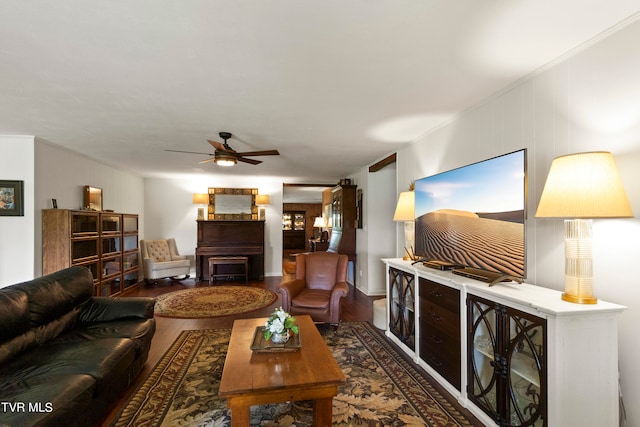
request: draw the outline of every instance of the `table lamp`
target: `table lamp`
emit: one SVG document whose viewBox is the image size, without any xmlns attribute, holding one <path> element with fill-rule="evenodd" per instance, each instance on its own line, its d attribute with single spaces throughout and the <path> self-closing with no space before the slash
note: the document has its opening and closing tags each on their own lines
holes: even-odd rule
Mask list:
<svg viewBox="0 0 640 427">
<path fill-rule="evenodd" d="M 406 254 L 402 259 L 415 259 L 415 254 L 413 253 L 415 234 L 414 226 L 415 216 L 415 195 L 414 191 L 407 191 L 402 193 L 401 191 L 397 204 L 393 219 L 395 221 L 404 222 L 405 244 L 405 250 Z"/>
<path fill-rule="evenodd" d="M 323 217 L 322 216 L 318 216 L 317 218 L 316 216 L 313 224 L 313 228 L 318 229 L 318 230 L 321 234 L 322 228 L 326 227 L 325 226 L 325 222 Z"/>
<path fill-rule="evenodd" d="M 193 198 L 192 200 L 194 205 L 208 205 L 209 203 L 209 195 L 205 193 L 195 193 L 197 194 L 193 194 Z M 204 208 L 199 206 L 198 211 L 197 220 L 203 220 L 205 219 L 204 214 Z"/>
<path fill-rule="evenodd" d="M 261 220 L 265 220 L 266 218 L 266 208 L 263 206 L 268 206 L 270 203 L 270 199 L 269 195 L 262 195 L 258 194 L 256 197 L 256 205 L 260 207 L 259 210 L 259 219 Z"/>
<path fill-rule="evenodd" d="M 585 152 L 557 157 L 552 161 L 536 214 L 536 218 L 564 218 L 565 248 L 565 291 L 562 295 L 562 300 L 583 304 L 595 304 L 598 300 L 593 294 L 592 227 L 592 218 L 625 218 L 634 217 L 621 181 L 614 158 L 610 152 Z"/>
</svg>

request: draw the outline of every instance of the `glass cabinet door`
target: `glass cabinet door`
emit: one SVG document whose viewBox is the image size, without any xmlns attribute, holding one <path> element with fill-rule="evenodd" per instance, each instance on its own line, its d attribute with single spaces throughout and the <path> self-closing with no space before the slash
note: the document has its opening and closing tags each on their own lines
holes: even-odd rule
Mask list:
<svg viewBox="0 0 640 427">
<path fill-rule="evenodd" d="M 394 268 L 389 268 L 389 295 L 391 296 L 389 326 L 390 330 L 399 340 L 405 344 L 411 349 L 415 349 L 415 302 L 414 275 L 403 272 Z"/>
<path fill-rule="evenodd" d="M 506 307 L 506 322 L 508 337 L 506 353 L 509 368 L 506 386 L 507 408 L 506 406 L 507 416 L 512 426 L 546 426 L 546 380 L 547 376 L 546 367 L 546 320 Z"/>
<path fill-rule="evenodd" d="M 467 306 L 469 311 L 468 315 L 469 323 L 468 327 L 469 335 L 468 347 L 469 351 L 468 358 L 468 394 L 470 399 L 481 409 L 495 420 L 497 416 L 497 384 L 499 361 L 495 362 L 495 354 L 497 347 L 496 313 L 494 304 L 469 295 Z"/>
<path fill-rule="evenodd" d="M 305 213 L 295 213 L 294 216 L 294 230 L 305 230 Z"/>
<path fill-rule="evenodd" d="M 499 426 L 546 426 L 546 376 L 546 320 L 520 311 L 470 294 L 467 302 L 469 323 L 468 366 L 468 393 L 470 400 L 494 419 Z"/>
<path fill-rule="evenodd" d="M 292 230 L 293 225 L 293 221 L 292 216 L 290 213 L 284 213 L 283 216 L 283 230 Z"/>
<path fill-rule="evenodd" d="M 74 213 L 71 218 L 71 229 L 74 236 L 90 235 L 94 235 L 98 233 L 98 213 Z"/>
<path fill-rule="evenodd" d="M 119 233 L 121 230 L 121 215 L 113 214 L 101 214 L 101 230 L 103 234 L 110 233 Z"/>
</svg>

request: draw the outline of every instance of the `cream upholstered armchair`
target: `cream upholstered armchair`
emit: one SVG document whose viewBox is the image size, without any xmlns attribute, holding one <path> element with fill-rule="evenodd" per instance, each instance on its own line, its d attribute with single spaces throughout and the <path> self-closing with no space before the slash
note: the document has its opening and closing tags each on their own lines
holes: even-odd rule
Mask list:
<svg viewBox="0 0 640 427">
<path fill-rule="evenodd" d="M 340 319 L 341 299 L 348 294 L 347 275 L 348 257 L 337 253 L 327 252 L 311 252 L 296 255 L 296 270 L 295 279 L 283 283 L 278 286 L 277 291 L 281 296 L 283 309 L 292 314 L 308 314 L 315 322 L 328 323 L 337 326 Z"/>
<path fill-rule="evenodd" d="M 187 256 L 183 256 L 179 255 L 174 238 L 163 240 L 140 240 L 140 245 L 143 267 L 144 280 L 148 283 L 157 283 L 157 279 L 164 278 L 170 278 L 176 280 L 183 280 L 190 277 L 190 271 L 191 263 Z"/>
</svg>

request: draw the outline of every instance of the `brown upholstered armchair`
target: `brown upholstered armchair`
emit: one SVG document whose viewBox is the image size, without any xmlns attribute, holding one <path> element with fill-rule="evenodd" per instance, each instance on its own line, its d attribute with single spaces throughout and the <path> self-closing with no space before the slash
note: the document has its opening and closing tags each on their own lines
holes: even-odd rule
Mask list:
<svg viewBox="0 0 640 427">
<path fill-rule="evenodd" d="M 300 314 L 309 314 L 314 321 L 338 325 L 340 318 L 340 309 L 341 299 L 348 294 L 347 278 L 348 256 L 330 252 L 299 253 L 296 257 L 296 270 L 295 279 L 278 285 L 277 291 L 281 296 L 283 309 L 293 315 Z"/>
</svg>

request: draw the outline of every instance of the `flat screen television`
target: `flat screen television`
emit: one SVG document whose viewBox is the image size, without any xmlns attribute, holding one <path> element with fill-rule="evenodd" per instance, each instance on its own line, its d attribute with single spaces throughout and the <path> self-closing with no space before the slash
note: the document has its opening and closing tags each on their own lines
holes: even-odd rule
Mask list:
<svg viewBox="0 0 640 427">
<path fill-rule="evenodd" d="M 527 183 L 526 162 L 526 148 L 483 161 L 420 179 L 415 182 L 415 234 L 416 254 L 427 260 L 441 261 L 521 278 L 525 277 L 525 230 Z"/>
</svg>

